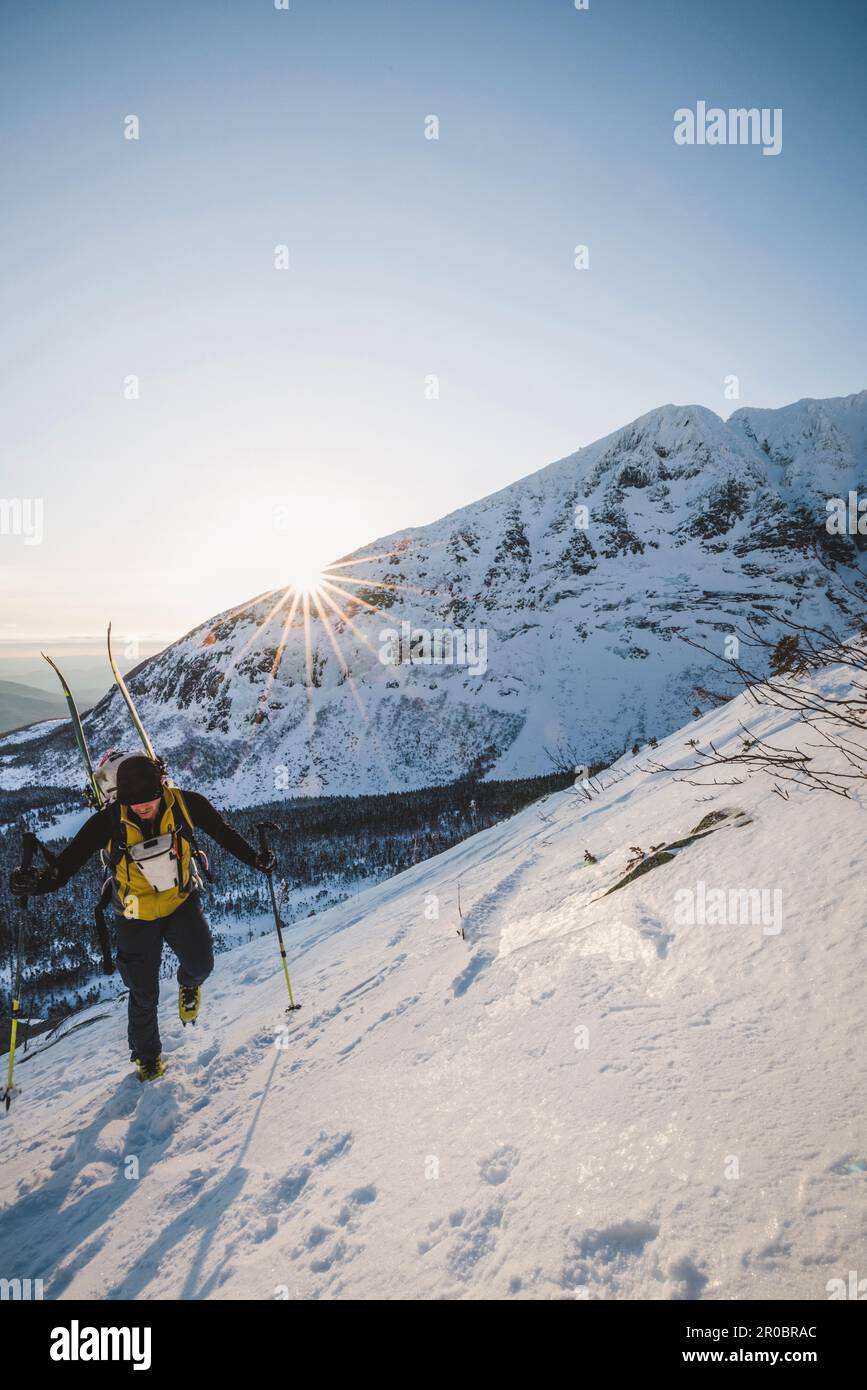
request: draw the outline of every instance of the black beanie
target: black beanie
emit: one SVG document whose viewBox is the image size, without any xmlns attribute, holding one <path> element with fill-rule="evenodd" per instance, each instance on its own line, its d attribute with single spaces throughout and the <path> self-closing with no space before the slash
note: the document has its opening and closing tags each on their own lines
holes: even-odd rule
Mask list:
<svg viewBox="0 0 867 1390">
<path fill-rule="evenodd" d="M 132 755 L 123 759 L 118 766 L 117 775 L 117 799 L 121 804 L 132 805 L 156 800 L 162 793 L 161 774 L 156 764 L 145 755 Z"/>
</svg>

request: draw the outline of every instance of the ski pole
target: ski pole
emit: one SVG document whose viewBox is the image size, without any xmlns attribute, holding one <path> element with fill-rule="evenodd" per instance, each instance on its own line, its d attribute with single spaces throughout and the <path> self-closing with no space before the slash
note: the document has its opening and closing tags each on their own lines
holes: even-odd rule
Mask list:
<svg viewBox="0 0 867 1390">
<path fill-rule="evenodd" d="M 267 876 L 271 900 L 279 942 L 280 950 L 290 1003 L 288 1012 L 297 1009 L 302 1006 L 294 1002 L 288 968 L 287 957 L 282 932 L 283 924 L 279 914 L 273 882 L 273 870 L 269 870 Z M 267 830 L 275 830 L 279 828 L 272 822 L 259 822 L 256 827 L 259 839 L 260 851 L 265 855 L 271 852 L 267 837 Z"/>
<path fill-rule="evenodd" d="M 12 1000 L 10 1050 L 7 1084 L 2 1096 L 7 1113 L 10 1109 L 12 1098 L 16 1092 L 13 1088 L 13 1074 L 20 1005 L 22 940 L 21 922 L 27 907 L 27 896 L 20 896 L 18 902 L 20 911 L 16 931 L 16 975 Z M 31 868 L 37 845 L 36 835 L 29 831 L 24 833 L 21 867 L 25 871 Z"/>
</svg>

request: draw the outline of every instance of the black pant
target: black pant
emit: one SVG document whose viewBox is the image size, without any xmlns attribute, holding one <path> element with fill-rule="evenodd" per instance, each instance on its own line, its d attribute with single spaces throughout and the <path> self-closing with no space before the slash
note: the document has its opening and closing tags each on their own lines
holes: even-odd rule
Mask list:
<svg viewBox="0 0 867 1390">
<path fill-rule="evenodd" d="M 198 986 L 209 976 L 214 964 L 213 949 L 208 924 L 202 911 L 198 893 L 193 893 L 169 916 L 151 921 L 115 916 L 118 944 L 117 963 L 120 974 L 129 991 L 128 1012 L 128 1039 L 133 1060 L 156 1058 L 161 1050 L 157 1013 L 159 994 L 159 974 L 163 943 L 167 941 L 179 960 L 177 979 L 181 986 Z"/>
</svg>

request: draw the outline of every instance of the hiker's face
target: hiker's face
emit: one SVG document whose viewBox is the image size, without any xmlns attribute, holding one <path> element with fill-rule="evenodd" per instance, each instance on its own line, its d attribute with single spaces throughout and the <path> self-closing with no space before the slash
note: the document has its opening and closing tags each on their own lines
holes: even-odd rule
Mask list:
<svg viewBox="0 0 867 1390">
<path fill-rule="evenodd" d="M 144 803 L 131 804 L 130 809 L 141 819 L 146 820 L 150 820 L 154 818 L 161 803 L 161 797 Z"/>
</svg>

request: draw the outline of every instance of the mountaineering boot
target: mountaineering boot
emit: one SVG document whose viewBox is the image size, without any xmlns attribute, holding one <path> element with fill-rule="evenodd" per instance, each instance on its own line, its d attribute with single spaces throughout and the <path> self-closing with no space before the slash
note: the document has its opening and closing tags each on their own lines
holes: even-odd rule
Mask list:
<svg viewBox="0 0 867 1390">
<path fill-rule="evenodd" d="M 188 1021 L 195 1024 L 199 1010 L 201 998 L 201 990 L 199 986 L 181 986 L 179 988 L 179 1016 L 185 1027 Z"/>
<path fill-rule="evenodd" d="M 135 1059 L 138 1079 L 143 1082 L 157 1079 L 166 1072 L 166 1064 L 161 1054 L 158 1058 L 146 1059 Z"/>
</svg>

